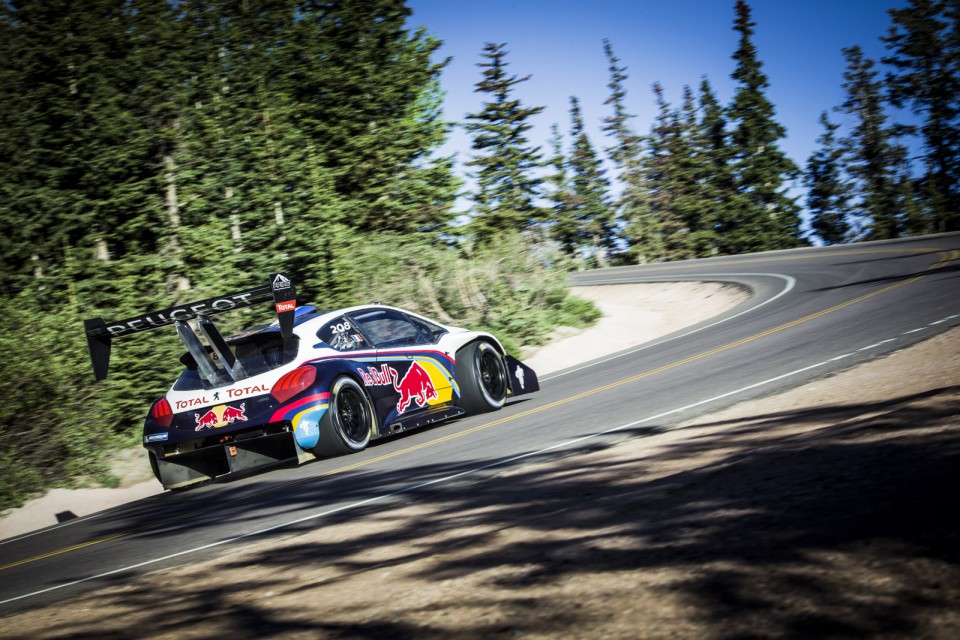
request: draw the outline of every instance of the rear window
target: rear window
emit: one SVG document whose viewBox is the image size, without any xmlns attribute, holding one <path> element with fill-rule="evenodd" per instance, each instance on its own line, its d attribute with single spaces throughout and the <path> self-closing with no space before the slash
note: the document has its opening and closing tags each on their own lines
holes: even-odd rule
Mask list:
<svg viewBox="0 0 960 640">
<path fill-rule="evenodd" d="M 236 381 L 261 374 L 283 366 L 293 361 L 298 351 L 299 339 L 295 336 L 285 342 L 279 332 L 260 333 L 228 341 L 243 370 L 243 374 Z M 213 389 L 217 384 L 206 379 L 204 375 L 199 369 L 191 354 L 187 353 L 179 359 L 186 367 L 174 385 L 174 391 Z M 214 361 L 220 371 L 225 367 L 214 356 Z"/>
</svg>

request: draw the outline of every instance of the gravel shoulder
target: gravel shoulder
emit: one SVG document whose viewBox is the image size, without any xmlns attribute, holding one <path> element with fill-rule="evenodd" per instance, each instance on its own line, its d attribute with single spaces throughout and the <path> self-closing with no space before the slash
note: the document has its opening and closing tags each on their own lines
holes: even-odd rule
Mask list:
<svg viewBox="0 0 960 640">
<path fill-rule="evenodd" d="M 0 620 L 0 637 L 203 638 L 215 637 L 344 638 L 689 638 L 780 638 L 789 637 L 960 638 L 960 352 L 959 328 L 865 365 L 689 422 L 654 425 L 625 434 L 619 441 L 563 453 L 561 457 L 501 470 L 496 473 L 320 523 L 314 528 L 240 548 L 226 556 L 159 571 L 55 605 Z"/>
</svg>

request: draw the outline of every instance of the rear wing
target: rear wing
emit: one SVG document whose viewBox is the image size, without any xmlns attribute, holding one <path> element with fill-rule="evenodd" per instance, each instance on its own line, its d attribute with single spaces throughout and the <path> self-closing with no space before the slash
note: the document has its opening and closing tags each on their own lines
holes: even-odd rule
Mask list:
<svg viewBox="0 0 960 640">
<path fill-rule="evenodd" d="M 292 335 L 296 302 L 296 291 L 293 282 L 282 273 L 271 274 L 268 285 L 172 307 L 117 321 L 105 321 L 102 317 L 83 320 L 95 377 L 99 381 L 107 377 L 112 339 L 171 325 L 175 326 L 179 335 L 203 372 L 211 379 L 221 376 L 207 351 L 202 345 L 196 333 L 188 324 L 189 320 L 196 319 L 200 330 L 220 359 L 229 375 L 235 380 L 242 376 L 238 361 L 209 316 L 270 301 L 274 302 L 282 338 L 287 341 Z"/>
</svg>

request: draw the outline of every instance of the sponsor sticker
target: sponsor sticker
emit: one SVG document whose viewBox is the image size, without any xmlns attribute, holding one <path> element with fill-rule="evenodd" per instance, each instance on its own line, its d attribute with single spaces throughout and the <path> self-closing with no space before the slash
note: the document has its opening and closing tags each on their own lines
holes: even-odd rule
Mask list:
<svg viewBox="0 0 960 640">
<path fill-rule="evenodd" d="M 275 304 L 277 313 L 287 312 L 295 310 L 296 305 L 296 301 L 286 301 L 280 302 Z"/>
<path fill-rule="evenodd" d="M 172 308 L 164 313 L 158 312 L 108 325 L 107 329 L 111 335 L 123 334 L 129 331 L 142 331 L 171 324 L 177 321 L 186 321 L 205 313 L 226 311 L 250 304 L 251 293 L 239 293 L 220 298 Z"/>
<path fill-rule="evenodd" d="M 272 283 L 272 290 L 275 291 L 282 290 L 290 288 L 291 284 L 290 280 L 285 277 L 281 274 L 277 274 Z"/>
<path fill-rule="evenodd" d="M 144 438 L 144 442 L 151 442 L 164 441 L 168 440 L 169 433 L 161 433 L 147 434 Z"/>
<path fill-rule="evenodd" d="M 237 407 L 226 405 L 219 405 L 214 407 L 203 414 L 197 413 L 193 414 L 197 425 L 195 431 L 199 431 L 206 428 L 219 428 L 233 423 L 237 421 L 248 421 L 245 412 L 245 403 L 242 403 Z"/>
</svg>

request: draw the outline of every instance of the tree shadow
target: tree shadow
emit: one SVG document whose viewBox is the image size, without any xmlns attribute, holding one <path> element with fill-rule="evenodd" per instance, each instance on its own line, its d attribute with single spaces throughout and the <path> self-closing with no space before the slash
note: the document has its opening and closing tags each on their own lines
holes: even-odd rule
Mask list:
<svg viewBox="0 0 960 640">
<path fill-rule="evenodd" d="M 890 284 L 920 277 L 950 273 L 954 273 L 960 271 L 960 265 L 952 264 L 917 272 L 885 276 L 854 281 L 832 286 L 813 289 L 810 292 L 820 292 L 846 288 L 864 285 L 879 284 Z"/>
<path fill-rule="evenodd" d="M 217 562 L 218 581 L 178 569 L 165 579 L 147 576 L 94 595 L 94 606 L 127 611 L 102 627 L 50 626 L 45 637 L 132 637 L 137 627 L 171 635 L 190 630 L 192 636 L 368 638 L 475 638 L 519 634 L 587 637 L 615 615 L 635 626 L 635 637 L 666 635 L 659 626 L 682 614 L 683 635 L 714 638 L 807 637 L 950 637 L 960 625 L 960 504 L 960 385 L 888 400 L 759 415 L 670 430 L 663 425 L 635 431 L 625 443 L 593 443 L 573 455 L 568 451 L 410 491 L 388 504 L 371 504 L 265 536 L 269 544 L 237 548 Z M 352 479 L 349 497 L 361 500 L 405 479 L 369 471 Z M 295 512 L 316 499 L 316 485 L 289 486 L 278 499 Z M 470 465 L 441 463 L 423 469 L 424 477 L 447 477 Z"/>
</svg>

